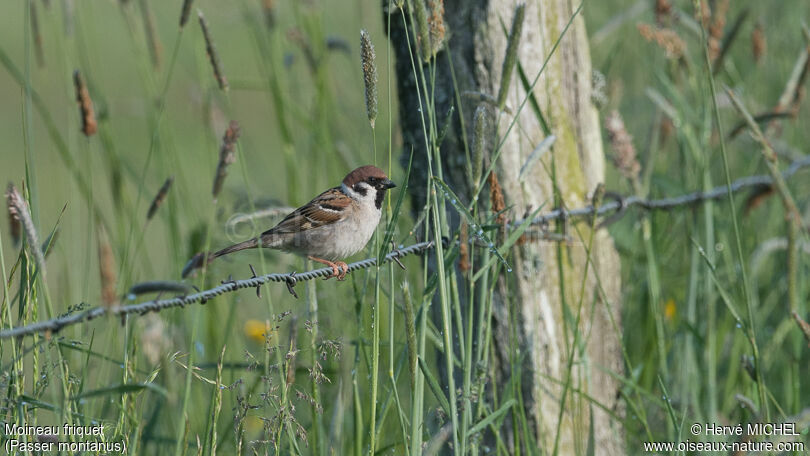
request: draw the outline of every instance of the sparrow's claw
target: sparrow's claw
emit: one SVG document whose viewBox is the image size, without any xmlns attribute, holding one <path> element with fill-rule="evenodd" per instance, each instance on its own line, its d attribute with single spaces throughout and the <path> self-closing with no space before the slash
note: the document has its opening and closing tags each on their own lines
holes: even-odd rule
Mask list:
<svg viewBox="0 0 810 456">
<path fill-rule="evenodd" d="M 332 274 L 324 278 L 324 281 L 334 277 L 338 277 L 338 280 L 342 280 L 341 275 L 338 268 L 338 264 L 334 262 L 327 260 L 318 258 L 311 256 L 307 257 L 312 260 L 328 266 L 332 269 Z"/>
<path fill-rule="evenodd" d="M 338 265 L 334 263 L 330 263 L 328 264 L 332 269 L 332 274 L 324 278 L 324 280 L 327 280 L 331 278 L 336 277 L 340 280 L 340 275 L 338 267 Z"/>
<path fill-rule="evenodd" d="M 345 280 L 345 278 L 349 271 L 349 267 L 348 264 L 342 261 L 338 261 L 337 263 L 336 261 L 337 266 L 341 269 L 341 273 L 337 276 L 337 281 L 341 281 Z"/>
</svg>

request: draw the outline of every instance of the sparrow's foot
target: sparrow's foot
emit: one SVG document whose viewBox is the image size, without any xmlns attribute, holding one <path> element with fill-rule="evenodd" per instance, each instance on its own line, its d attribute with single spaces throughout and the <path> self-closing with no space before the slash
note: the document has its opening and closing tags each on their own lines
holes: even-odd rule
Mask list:
<svg viewBox="0 0 810 456">
<path fill-rule="evenodd" d="M 336 263 L 339 268 L 341 269 L 341 273 L 338 275 L 337 280 L 341 281 L 345 280 L 345 278 L 349 271 L 349 267 L 348 264 L 342 261 L 337 261 Z"/>
<path fill-rule="evenodd" d="M 308 256 L 309 259 L 317 262 L 323 264 L 332 268 L 332 274 L 324 278 L 325 281 L 331 278 L 336 277 L 340 280 L 342 280 L 338 267 L 338 264 L 324 259 L 317 258 L 312 256 Z"/>
</svg>

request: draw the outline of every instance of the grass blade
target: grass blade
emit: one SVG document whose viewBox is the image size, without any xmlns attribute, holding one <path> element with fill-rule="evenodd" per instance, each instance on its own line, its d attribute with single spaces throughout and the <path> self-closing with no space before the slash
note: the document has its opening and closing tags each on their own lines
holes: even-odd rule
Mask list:
<svg viewBox="0 0 810 456">
<path fill-rule="evenodd" d="M 97 397 L 107 395 L 114 395 L 118 394 L 122 395 L 141 391 L 148 390 L 158 394 L 168 399 L 168 391 L 162 387 L 154 383 L 126 383 L 88 391 L 72 397 L 72 400 L 84 399 L 93 397 Z"/>
<path fill-rule="evenodd" d="M 493 412 L 486 417 L 480 421 L 474 426 L 468 430 L 467 434 L 467 438 L 468 438 L 481 431 L 492 423 L 496 420 L 503 416 L 509 409 L 517 403 L 516 399 L 512 398 L 501 405 L 499 409 Z"/>
<path fill-rule="evenodd" d="M 448 413 L 449 413 L 451 409 L 449 401 L 443 393 L 439 384 L 432 372 L 421 357 L 419 359 L 419 366 L 427 382 L 430 389 L 438 401 L 440 406 Z"/>
</svg>

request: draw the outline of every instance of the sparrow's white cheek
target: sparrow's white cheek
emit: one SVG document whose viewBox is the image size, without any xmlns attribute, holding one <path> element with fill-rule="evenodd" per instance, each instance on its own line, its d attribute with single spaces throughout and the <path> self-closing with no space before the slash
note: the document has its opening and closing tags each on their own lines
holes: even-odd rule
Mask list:
<svg viewBox="0 0 810 456">
<path fill-rule="evenodd" d="M 342 185 L 344 193 L 345 193 L 356 201 L 363 203 L 373 203 L 376 197 L 376 189 L 364 182 L 356 183 L 354 188 L 349 187 L 344 184 Z"/>
</svg>

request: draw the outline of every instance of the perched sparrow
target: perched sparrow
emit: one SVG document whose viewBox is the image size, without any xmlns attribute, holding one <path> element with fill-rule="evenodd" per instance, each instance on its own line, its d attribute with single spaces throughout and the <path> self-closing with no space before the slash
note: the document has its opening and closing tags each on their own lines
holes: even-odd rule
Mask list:
<svg viewBox="0 0 810 456">
<path fill-rule="evenodd" d="M 348 272 L 348 264 L 339 260 L 349 257 L 364 248 L 378 225 L 381 215 L 381 207 L 386 191 L 396 186 L 378 167 L 367 165 L 350 172 L 343 180 L 341 185 L 325 191 L 308 203 L 289 214 L 278 224 L 258 237 L 230 246 L 211 254 L 199 254 L 192 258 L 184 268 L 182 275 L 186 276 L 193 270 L 202 266 L 204 261 L 210 262 L 215 258 L 241 250 L 261 247 L 277 249 L 302 255 L 331 267 L 333 272 L 327 279 L 333 277 L 343 280 Z"/>
</svg>

